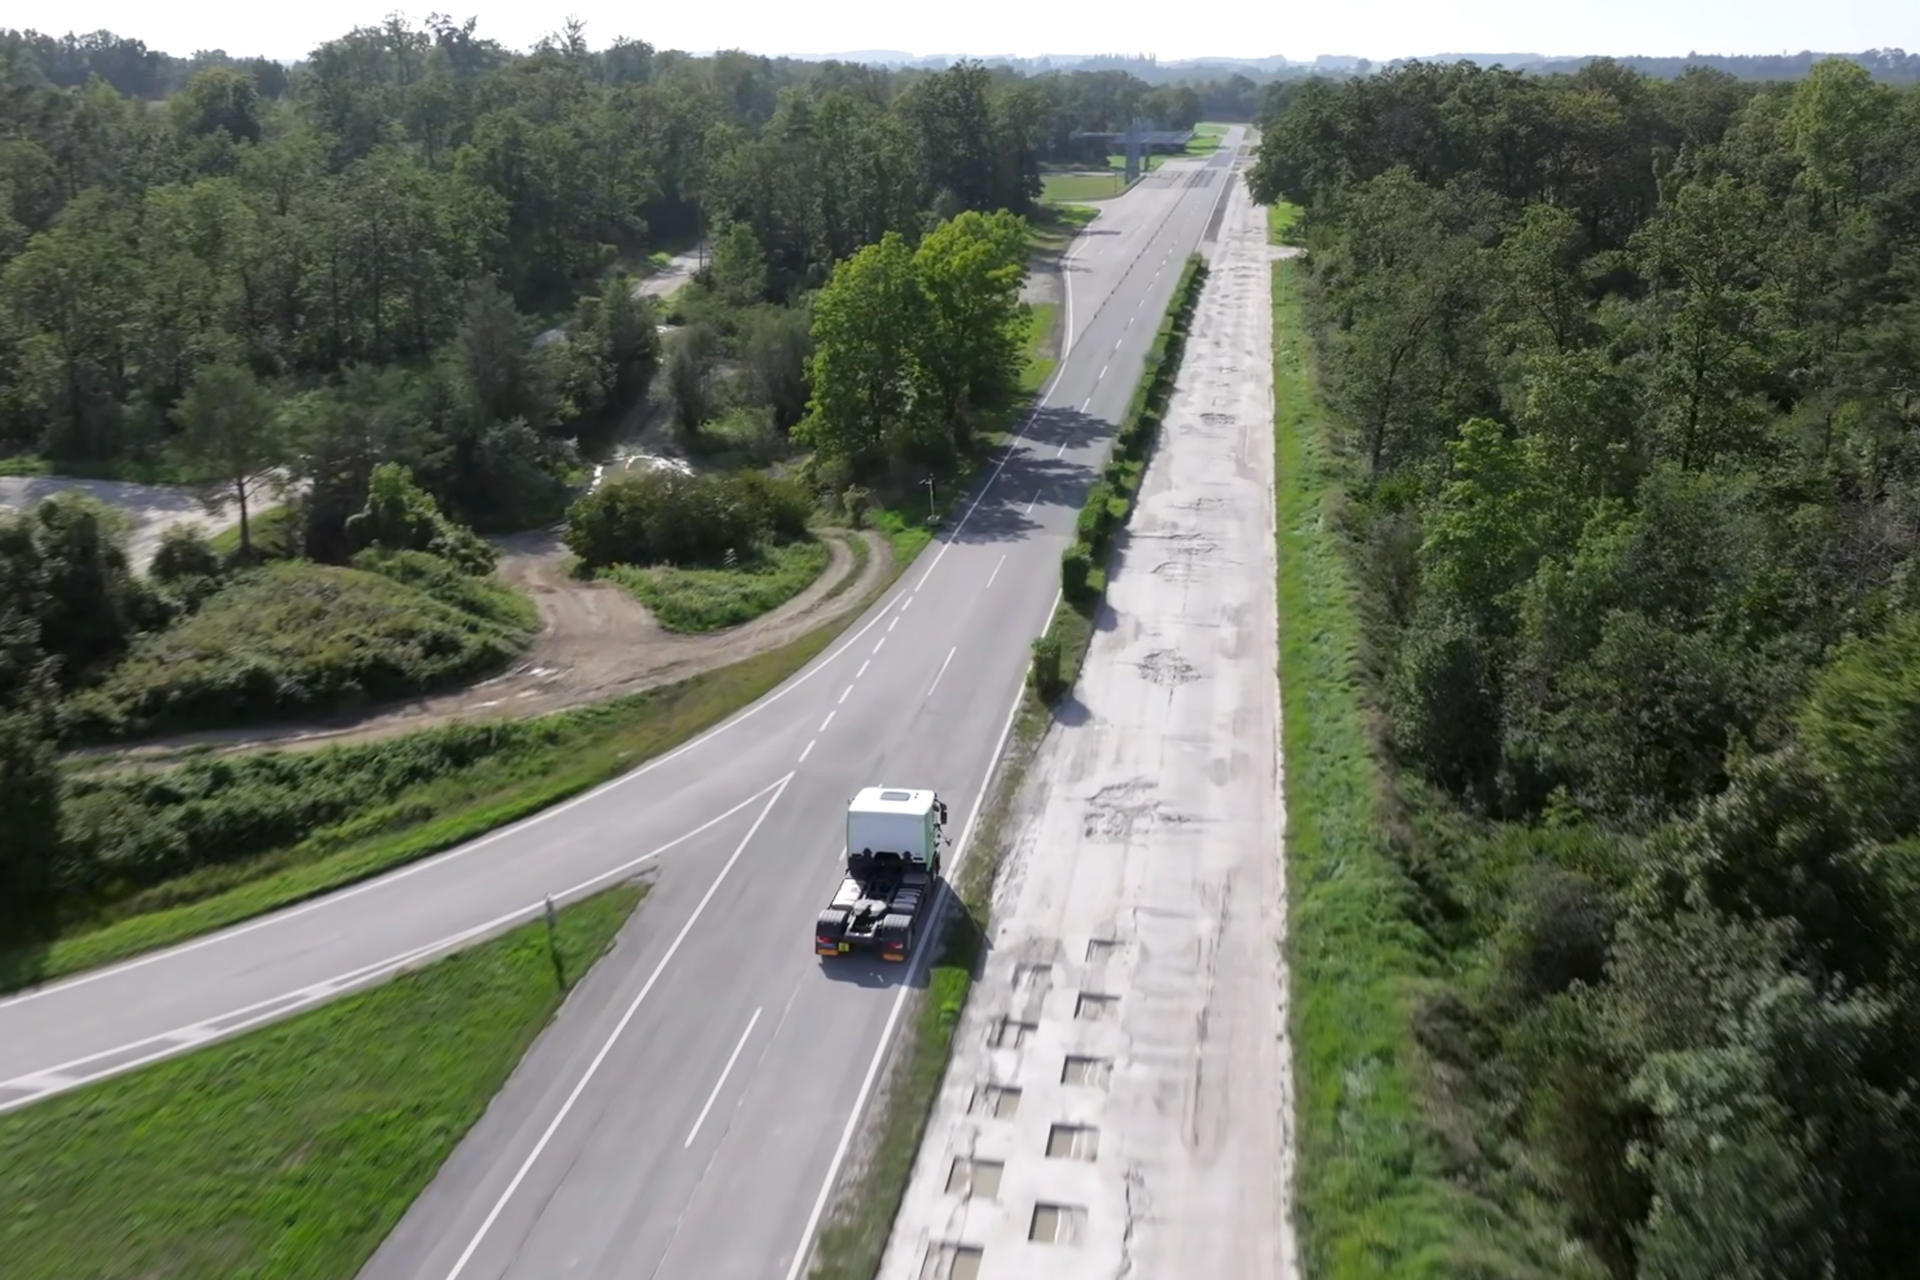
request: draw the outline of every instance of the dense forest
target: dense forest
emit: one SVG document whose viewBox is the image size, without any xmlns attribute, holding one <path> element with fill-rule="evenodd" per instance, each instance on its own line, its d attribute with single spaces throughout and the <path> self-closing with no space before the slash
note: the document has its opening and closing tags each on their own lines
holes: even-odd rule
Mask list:
<svg viewBox="0 0 1920 1280">
<path fill-rule="evenodd" d="M 1448 1273 L 1686 1278 L 1741 1275 L 1837 1280 L 1914 1274 L 1920 1246 L 1920 878 L 1920 92 L 1877 85 L 1859 65 L 1834 59 L 1794 84 L 1747 84 L 1705 69 L 1659 83 L 1604 61 L 1562 78 L 1439 64 L 1304 89 L 1268 121 L 1253 181 L 1262 197 L 1297 203 L 1320 374 L 1353 481 L 1340 528 L 1364 591 L 1368 661 L 1393 785 L 1385 810 L 1405 893 L 1398 909 L 1434 959 L 1409 1022 L 1430 1133 L 1420 1165 L 1471 1198 Z"/>
<path fill-rule="evenodd" d="M 627 41 L 593 52 L 576 26 L 523 57 L 437 18 L 426 28 L 362 29 L 318 49 L 283 81 L 249 64 L 203 66 L 159 104 L 181 67 L 130 42 L 10 37 L 0 152 L 0 452 L 36 451 L 67 469 L 161 456 L 194 371 L 211 361 L 236 364 L 283 396 L 305 394 L 311 432 L 379 401 L 394 433 L 418 438 L 390 448 L 460 517 L 495 524 L 554 501 L 570 443 L 646 378 L 652 357 L 629 316 L 593 307 L 613 269 L 706 232 L 718 245 L 730 232 L 745 302 L 787 305 L 823 284 L 832 264 L 892 230 L 916 237 L 928 221 L 966 210 L 1029 212 L 1043 163 L 1078 152 L 1074 132 L 1116 126 L 1141 110 L 1170 125 L 1192 125 L 1201 107 L 1193 89 L 1154 90 L 1120 73 L 1022 79 L 974 65 L 897 76 L 854 66 L 773 61 L 733 53 L 699 60 Z M 475 379 L 527 318 L 562 319 L 583 298 L 580 328 L 602 340 L 563 344 Z"/>
</svg>

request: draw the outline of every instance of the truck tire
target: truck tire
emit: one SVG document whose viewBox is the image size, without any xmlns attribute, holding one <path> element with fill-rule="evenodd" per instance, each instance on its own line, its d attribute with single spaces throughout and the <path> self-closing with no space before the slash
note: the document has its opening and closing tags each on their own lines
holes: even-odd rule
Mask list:
<svg viewBox="0 0 1920 1280">
<path fill-rule="evenodd" d="M 899 941 L 902 955 L 911 955 L 914 943 L 914 918 L 908 915 L 892 912 L 883 919 L 878 935 L 883 945 L 896 939 Z"/>
<path fill-rule="evenodd" d="M 829 908 L 821 911 L 817 917 L 815 933 L 816 954 L 827 954 L 826 943 L 830 939 L 837 950 L 844 936 L 849 913 L 844 908 Z"/>
</svg>

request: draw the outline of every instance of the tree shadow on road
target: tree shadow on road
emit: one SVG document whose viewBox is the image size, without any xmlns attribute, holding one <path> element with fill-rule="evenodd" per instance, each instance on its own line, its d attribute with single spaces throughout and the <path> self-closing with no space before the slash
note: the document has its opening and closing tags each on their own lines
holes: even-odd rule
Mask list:
<svg viewBox="0 0 1920 1280">
<path fill-rule="evenodd" d="M 0 995 L 38 986 L 46 976 L 51 948 L 58 935 L 52 921 L 8 921 L 0 924 Z"/>
</svg>

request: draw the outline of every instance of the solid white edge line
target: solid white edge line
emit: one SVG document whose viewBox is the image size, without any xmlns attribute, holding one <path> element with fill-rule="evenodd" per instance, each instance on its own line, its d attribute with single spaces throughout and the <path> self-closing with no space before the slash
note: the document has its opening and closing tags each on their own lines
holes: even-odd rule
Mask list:
<svg viewBox="0 0 1920 1280">
<path fill-rule="evenodd" d="M 875 616 L 827 656 L 777 689 L 686 743 L 590 790 L 467 843 L 355 885 L 197 939 L 0 999 L 0 1013 L 22 1004 L 139 969 L 271 927 L 444 866 L 500 841 L 517 835 L 637 779 L 695 749 L 774 704 L 824 670 L 883 619 L 890 605 L 876 610 Z"/>
<path fill-rule="evenodd" d="M 687 919 L 669 947 L 551 1121 L 448 1274 L 447 1280 L 457 1279 L 527 1175 L 600 1068 L 695 925 L 795 775 L 791 771 L 777 782 L 775 792 Z"/>
<path fill-rule="evenodd" d="M 717 1099 L 726 1081 L 735 1065 L 763 1011 L 763 1007 L 756 1009 L 740 1039 L 728 1059 L 708 1098 L 702 1108 L 683 1145 L 683 1150 L 689 1149 Z"/>
<path fill-rule="evenodd" d="M 926 967 L 941 934 L 935 934 L 916 955 L 906 980 L 899 989 L 879 1041 L 796 1250 L 785 1280 L 798 1280 L 808 1260 L 815 1233 L 864 1112 L 880 1070 L 889 1053 L 905 1000 Z M 959 867 L 969 846 L 983 803 L 993 783 L 1024 696 L 1024 679 L 1014 698 L 979 793 L 954 854 L 954 865 Z M 1058 589 L 1041 634 L 1049 627 L 1064 595 Z M 945 901 L 950 895 L 942 881 L 942 931 L 945 923 Z"/>
<path fill-rule="evenodd" d="M 75 1081 L 75 1085 L 93 1083 L 172 1056 L 182 1049 L 225 1038 L 290 1014 L 323 998 L 397 970 L 438 951 L 447 949 L 545 909 L 543 900 L 381 960 L 242 1007 L 206 1017 L 193 1024 L 100 1051 L 0 1083 L 0 1087 L 16 1086 L 21 1081 L 61 1074 L 72 1068 L 149 1045 L 168 1043 L 167 1048 L 120 1065 L 111 1070 L 89 1074 Z M 550 896 L 557 904 L 580 896 L 607 881 L 617 879 L 746 809 L 785 781 L 766 786 L 724 812 L 647 853 Z M 197 1034 L 209 1024 L 270 1008 L 264 1016 L 245 1019 L 210 1036 Z M 2 1114 L 21 1103 L 0 1104 Z M 174 1043 L 179 1037 L 194 1035 L 186 1044 Z"/>
</svg>

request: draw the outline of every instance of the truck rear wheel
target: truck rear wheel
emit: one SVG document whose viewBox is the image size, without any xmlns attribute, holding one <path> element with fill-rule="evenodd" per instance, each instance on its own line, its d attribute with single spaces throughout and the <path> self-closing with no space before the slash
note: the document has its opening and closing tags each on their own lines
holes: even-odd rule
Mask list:
<svg viewBox="0 0 1920 1280">
<path fill-rule="evenodd" d="M 817 918 L 815 931 L 816 953 L 823 956 L 840 954 L 845 948 L 844 937 L 849 913 L 841 908 L 829 908 L 820 912 Z"/>
<path fill-rule="evenodd" d="M 907 915 L 894 913 L 884 917 L 878 933 L 883 958 L 893 960 L 904 960 L 912 951 L 914 940 L 914 919 Z"/>
</svg>

